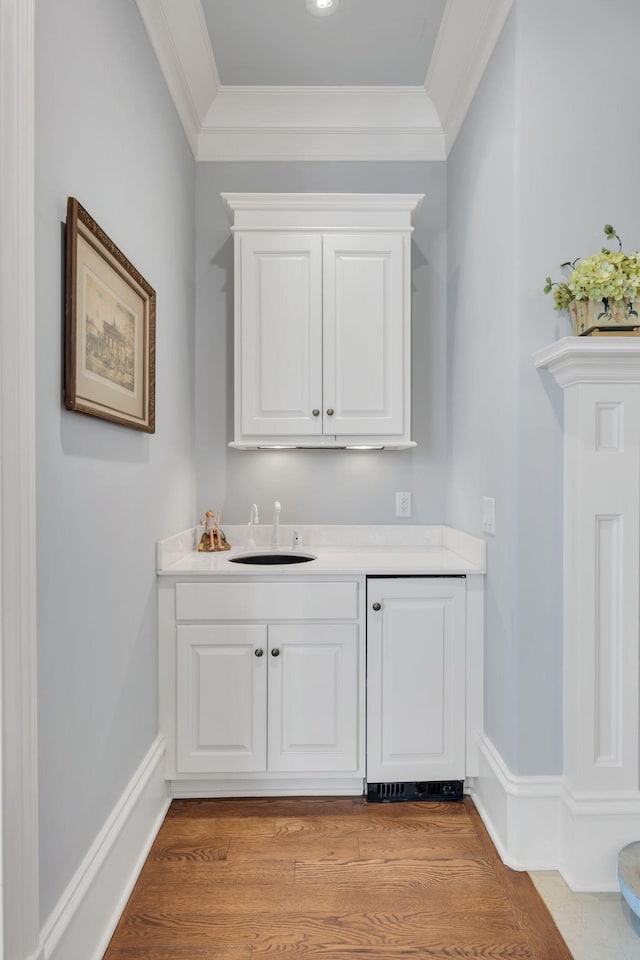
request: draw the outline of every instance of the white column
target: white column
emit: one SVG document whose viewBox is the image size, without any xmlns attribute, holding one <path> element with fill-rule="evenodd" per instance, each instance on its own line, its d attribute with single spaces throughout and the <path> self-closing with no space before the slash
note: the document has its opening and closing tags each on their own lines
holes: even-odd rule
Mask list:
<svg viewBox="0 0 640 960">
<path fill-rule="evenodd" d="M 566 878 L 578 888 L 588 889 L 590 875 L 614 875 L 615 856 L 622 845 L 640 836 L 639 758 L 640 584 L 640 340 L 632 338 L 586 338 L 567 337 L 535 355 L 536 367 L 548 369 L 564 391 L 564 792 L 561 865 Z"/>
<path fill-rule="evenodd" d="M 2 956 L 7 960 L 22 960 L 39 957 L 38 856 L 35 587 L 35 447 L 34 194 L 34 0 L 0 0 L 0 189 L 0 639 L 2 648 L 0 698 L 2 793 Z"/>
</svg>

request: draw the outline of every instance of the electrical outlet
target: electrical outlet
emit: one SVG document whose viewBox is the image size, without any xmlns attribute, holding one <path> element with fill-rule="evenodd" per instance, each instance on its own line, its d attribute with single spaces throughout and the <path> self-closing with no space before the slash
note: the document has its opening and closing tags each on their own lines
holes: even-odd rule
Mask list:
<svg viewBox="0 0 640 960">
<path fill-rule="evenodd" d="M 495 535 L 496 531 L 495 520 L 495 498 L 489 497 L 483 497 L 482 504 L 482 531 L 491 535 Z"/>
<path fill-rule="evenodd" d="M 396 492 L 396 517 L 411 517 L 412 513 L 412 496 L 411 492 Z"/>
</svg>

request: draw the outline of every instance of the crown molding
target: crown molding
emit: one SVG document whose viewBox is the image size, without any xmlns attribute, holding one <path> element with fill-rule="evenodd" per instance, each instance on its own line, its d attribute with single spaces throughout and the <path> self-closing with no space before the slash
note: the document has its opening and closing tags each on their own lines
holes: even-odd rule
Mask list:
<svg viewBox="0 0 640 960">
<path fill-rule="evenodd" d="M 224 192 L 221 197 L 227 209 L 232 231 L 265 230 L 315 232 L 367 231 L 411 233 L 412 229 L 412 216 L 424 200 L 424 194 L 336 193 L 236 193 Z M 384 443 L 385 449 L 393 445 Z"/>
<path fill-rule="evenodd" d="M 395 212 L 410 214 L 417 210 L 424 198 L 424 194 L 334 193 L 249 193 L 245 192 L 235 193 L 230 192 L 220 194 L 231 212 L 276 211 L 298 212 L 317 211 L 342 212 L 347 211 L 351 213 L 360 211 Z"/>
<path fill-rule="evenodd" d="M 221 86 L 201 128 L 196 158 L 204 161 L 243 160 L 404 160 L 444 160 L 444 139 L 436 112 L 423 87 L 275 87 Z"/>
<path fill-rule="evenodd" d="M 197 157 L 198 137 L 203 120 L 220 87 L 220 81 L 200 0 L 136 0 L 139 11 L 193 153 Z"/>
<path fill-rule="evenodd" d="M 446 155 L 450 152 L 470 106 L 485 69 L 513 4 L 513 0 L 474 0 L 473 4 L 465 0 L 447 0 L 425 84 L 426 91 L 435 106 L 443 131 Z"/>
</svg>

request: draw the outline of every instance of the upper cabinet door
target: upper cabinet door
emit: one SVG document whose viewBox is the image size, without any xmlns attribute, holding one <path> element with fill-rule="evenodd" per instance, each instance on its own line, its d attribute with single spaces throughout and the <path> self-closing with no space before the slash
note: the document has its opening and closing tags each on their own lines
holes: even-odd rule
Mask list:
<svg viewBox="0 0 640 960">
<path fill-rule="evenodd" d="M 236 236 L 236 287 L 236 377 L 241 377 L 241 433 L 246 436 L 269 436 L 321 435 L 322 429 L 322 237 L 316 234 L 258 232 Z"/>
<path fill-rule="evenodd" d="M 404 237 L 398 233 L 391 234 L 325 235 L 323 240 L 324 384 L 324 431 L 339 436 L 402 436 L 406 428 L 404 391 L 409 382 L 404 375 L 410 336 L 409 290 L 405 288 L 407 273 L 404 268 Z"/>
</svg>

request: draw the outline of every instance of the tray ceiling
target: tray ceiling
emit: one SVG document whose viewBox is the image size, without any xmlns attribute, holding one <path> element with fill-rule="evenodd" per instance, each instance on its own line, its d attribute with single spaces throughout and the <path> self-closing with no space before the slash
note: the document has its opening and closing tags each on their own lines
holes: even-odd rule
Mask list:
<svg viewBox="0 0 640 960">
<path fill-rule="evenodd" d="M 201 0 L 221 83 L 236 85 L 266 85 L 395 86 L 424 84 L 445 7 L 444 0 L 344 0 L 331 17 L 310 17 L 303 0 Z"/>
<path fill-rule="evenodd" d="M 302 0 L 136 0 L 139 9 L 195 157 L 204 160 L 443 160 L 453 142 L 514 0 L 341 0 L 337 11 L 329 17 L 310 17 Z"/>
</svg>

